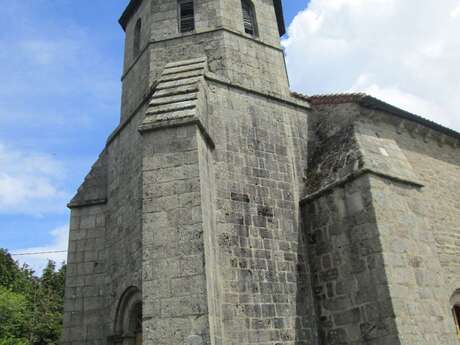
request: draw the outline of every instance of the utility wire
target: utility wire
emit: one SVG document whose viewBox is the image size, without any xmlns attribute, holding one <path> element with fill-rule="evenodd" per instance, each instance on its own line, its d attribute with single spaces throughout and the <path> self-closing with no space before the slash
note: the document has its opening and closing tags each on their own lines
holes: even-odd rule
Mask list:
<svg viewBox="0 0 460 345">
<path fill-rule="evenodd" d="M 63 250 L 61 251 L 54 251 L 40 252 L 22 253 L 13 253 L 10 255 L 15 256 L 31 256 L 36 255 L 49 254 L 66 253 L 67 253 L 67 250 Z"/>
</svg>

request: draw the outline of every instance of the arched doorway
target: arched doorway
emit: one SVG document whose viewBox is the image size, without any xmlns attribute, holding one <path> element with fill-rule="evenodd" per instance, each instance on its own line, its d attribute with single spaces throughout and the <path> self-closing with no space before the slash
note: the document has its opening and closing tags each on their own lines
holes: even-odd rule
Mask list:
<svg viewBox="0 0 460 345">
<path fill-rule="evenodd" d="M 142 328 L 142 302 L 141 293 L 139 289 L 135 287 L 130 287 L 125 292 L 120 299 L 116 314 L 114 330 L 115 334 L 112 338 L 112 345 L 142 345 L 143 341 Z"/>
<path fill-rule="evenodd" d="M 135 345 L 142 345 L 142 303 L 140 302 L 136 304 L 131 312 L 130 318 L 131 318 L 130 322 L 129 333 L 133 334 L 134 338 L 135 342 L 134 340 Z"/>
<path fill-rule="evenodd" d="M 457 335 L 460 341 L 460 290 L 459 288 L 453 295 L 450 301 L 451 303 L 454 320 L 457 331 Z"/>
</svg>

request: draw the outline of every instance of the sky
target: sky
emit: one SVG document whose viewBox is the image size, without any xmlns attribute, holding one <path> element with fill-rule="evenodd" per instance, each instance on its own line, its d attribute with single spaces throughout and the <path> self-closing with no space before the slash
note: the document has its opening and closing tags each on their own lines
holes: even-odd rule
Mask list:
<svg viewBox="0 0 460 345">
<path fill-rule="evenodd" d="M 2 15 L 0 27 L 0 246 L 14 253 L 59 251 L 67 249 L 69 213 L 66 206 L 104 146 L 106 139 L 119 121 L 123 33 L 117 21 L 128 1 L 124 0 L 0 0 Z M 281 41 L 285 50 L 292 89 L 309 95 L 336 92 L 366 92 L 381 99 L 460 131 L 460 117 L 456 110 L 460 108 L 460 70 L 457 66 L 460 56 L 460 0 L 433 1 L 429 0 L 284 0 L 284 7 L 288 33 Z M 49 258 L 61 263 L 65 259 L 66 253 L 37 256 L 15 256 L 20 262 L 29 264 L 39 273 Z"/>
</svg>

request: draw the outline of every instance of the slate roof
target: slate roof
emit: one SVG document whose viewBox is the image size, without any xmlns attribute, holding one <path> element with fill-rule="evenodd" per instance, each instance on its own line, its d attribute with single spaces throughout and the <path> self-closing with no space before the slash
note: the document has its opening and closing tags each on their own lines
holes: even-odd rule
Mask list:
<svg viewBox="0 0 460 345">
<path fill-rule="evenodd" d="M 355 103 L 366 108 L 383 111 L 402 119 L 411 121 L 460 140 L 460 133 L 454 130 L 441 125 L 416 114 L 404 110 L 364 93 L 346 93 L 330 94 L 307 96 L 297 93 L 293 93 L 294 96 L 308 101 L 312 106 L 331 105 L 335 105 L 347 103 Z"/>
<path fill-rule="evenodd" d="M 125 30 L 128 22 L 130 18 L 135 12 L 142 2 L 142 0 L 130 0 L 130 1 L 119 20 L 120 25 L 122 26 L 123 30 Z M 282 3 L 282 0 L 273 0 L 275 8 L 280 36 L 283 36 L 286 32 Z"/>
<path fill-rule="evenodd" d="M 91 205 L 104 204 L 107 200 L 107 182 L 108 184 L 107 156 L 106 151 L 103 151 L 96 162 L 92 167 L 90 173 L 85 178 L 83 184 L 79 187 L 78 191 L 68 205 L 69 208 L 75 208 L 87 205 Z"/>
</svg>

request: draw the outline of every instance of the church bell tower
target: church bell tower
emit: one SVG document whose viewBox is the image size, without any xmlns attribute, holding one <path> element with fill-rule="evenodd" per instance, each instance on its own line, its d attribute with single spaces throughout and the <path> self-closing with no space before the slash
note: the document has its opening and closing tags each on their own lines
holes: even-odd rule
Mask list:
<svg viewBox="0 0 460 345">
<path fill-rule="evenodd" d="M 299 200 L 304 188 L 303 177 L 306 164 L 308 102 L 290 94 L 280 37 L 285 31 L 281 0 L 131 0 L 120 19 L 120 24 L 126 33 L 122 85 L 121 123 L 108 138 L 106 146 L 70 204 L 71 217 L 63 345 L 219 345 L 316 343 L 316 328 L 311 292 L 307 289 L 309 274 L 303 251 L 304 241 L 301 234 Z"/>
<path fill-rule="evenodd" d="M 280 43 L 280 37 L 285 31 L 281 0 L 270 1 L 236 0 L 210 0 L 206 1 L 196 0 L 154 0 L 148 1 L 132 0 L 119 20 L 126 33 L 124 61 L 122 113 L 122 120 L 129 116 L 136 108 L 138 104 L 154 85 L 168 62 L 206 57 L 207 61 L 208 71 L 234 84 L 261 91 L 285 96 L 289 91 L 283 53 Z"/>
</svg>

